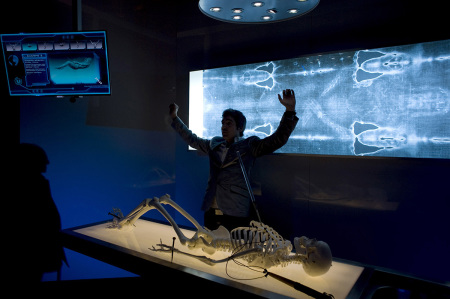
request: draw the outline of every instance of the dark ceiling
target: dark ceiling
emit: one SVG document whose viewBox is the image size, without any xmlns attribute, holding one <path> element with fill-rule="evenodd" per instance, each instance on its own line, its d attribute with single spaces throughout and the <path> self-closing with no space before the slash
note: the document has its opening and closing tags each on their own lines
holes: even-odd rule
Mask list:
<svg viewBox="0 0 450 299">
<path fill-rule="evenodd" d="M 231 24 L 218 21 L 205 16 L 198 8 L 198 0 L 112 0 L 108 1 L 90 0 L 82 0 L 83 5 L 91 6 L 115 16 L 140 25 L 152 27 L 157 26 L 161 30 L 172 28 L 172 24 L 176 24 L 176 31 L 181 35 L 228 30 L 249 31 L 257 35 L 264 34 L 267 29 L 269 33 L 276 32 L 287 37 L 291 34 L 299 31 L 303 31 L 307 28 L 310 34 L 331 34 L 336 31 L 356 30 L 360 27 L 362 31 L 373 29 L 383 29 L 388 36 L 396 36 L 401 38 L 401 33 L 416 34 L 426 30 L 426 36 L 441 36 L 443 31 L 447 31 L 446 9 L 422 1 L 388 0 L 321 0 L 318 6 L 311 12 L 298 18 L 284 22 L 260 25 L 253 25 Z M 71 0 L 60 0 L 65 3 Z M 176 22 L 172 22 L 175 17 Z"/>
<path fill-rule="evenodd" d="M 322 0 L 312 12 L 294 19 L 277 23 L 254 25 L 234 24 L 217 21 L 206 16 L 198 9 L 198 0 L 114 0 L 110 1 L 82 0 L 84 6 L 89 6 L 147 30 L 155 30 L 161 33 L 181 39 L 202 39 L 207 51 L 221 56 L 220 52 L 234 55 L 264 50 L 273 59 L 281 59 L 291 55 L 289 48 L 296 48 L 295 53 L 312 51 L 316 53 L 343 50 L 380 47 L 436 40 L 449 38 L 446 9 L 420 1 L 397 0 Z M 254 60 L 266 59 L 261 57 Z"/>
</svg>

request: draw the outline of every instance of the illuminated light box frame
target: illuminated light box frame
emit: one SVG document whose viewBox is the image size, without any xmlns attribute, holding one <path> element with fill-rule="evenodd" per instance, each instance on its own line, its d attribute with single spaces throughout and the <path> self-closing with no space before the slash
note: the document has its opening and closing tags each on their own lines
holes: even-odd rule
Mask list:
<svg viewBox="0 0 450 299">
<path fill-rule="evenodd" d="M 89 31 L 84 32 L 42 33 L 16 34 L 7 34 L 1 35 L 1 39 L 10 96 L 49 96 L 80 95 L 107 95 L 111 94 L 108 61 L 106 31 Z"/>
<path fill-rule="evenodd" d="M 211 255 L 207 255 L 199 248 L 189 249 L 185 246 L 181 245 L 171 225 L 159 223 L 138 218 L 132 231 L 117 230 L 108 228 L 109 223 L 94 224 L 63 231 L 64 245 L 68 248 L 91 256 L 90 247 L 94 244 L 100 260 L 106 257 L 106 262 L 120 263 L 120 256 L 126 255 L 139 260 L 134 262 L 140 266 L 134 267 L 133 262 L 122 262 L 120 267 L 144 277 L 155 277 L 155 273 L 167 273 L 167 270 L 161 271 L 159 265 L 165 266 L 179 271 L 171 272 L 175 275 L 180 271 L 188 273 L 206 280 L 228 285 L 266 298 L 312 298 L 286 284 L 280 282 L 271 277 L 267 277 L 262 273 L 243 267 L 241 263 L 246 263 L 241 260 L 239 264 L 233 261 L 217 264 L 212 266 L 193 257 L 174 252 L 173 256 L 168 252 L 156 252 L 149 249 L 154 248 L 160 248 L 156 245 L 162 243 L 170 245 L 175 241 L 175 248 L 193 255 L 206 256 L 215 260 L 219 260 L 230 257 L 230 252 L 217 251 Z M 280 275 L 293 281 L 301 283 L 315 290 L 333 295 L 337 298 L 345 298 L 357 290 L 365 267 L 333 259 L 332 266 L 328 272 L 321 276 L 313 277 L 306 274 L 300 264 L 291 263 L 285 266 L 272 267 L 267 270 L 272 273 Z M 189 239 L 194 235 L 194 231 L 187 229 L 180 229 Z M 186 292 L 197 286 L 192 285 Z M 108 253 L 103 254 L 103 250 Z"/>
<path fill-rule="evenodd" d="M 450 159 L 450 100 L 449 96 L 450 72 L 450 40 L 365 50 L 352 51 L 300 57 L 291 59 L 195 71 L 190 73 L 189 118 L 189 127 L 198 137 L 209 138 L 221 135 L 221 114 L 227 107 L 242 111 L 248 119 L 244 137 L 255 135 L 264 138 L 276 130 L 285 108 L 279 103 L 277 96 L 285 89 L 294 89 L 297 101 L 297 114 L 300 119 L 287 144 L 276 152 L 319 155 L 398 157 Z"/>
</svg>

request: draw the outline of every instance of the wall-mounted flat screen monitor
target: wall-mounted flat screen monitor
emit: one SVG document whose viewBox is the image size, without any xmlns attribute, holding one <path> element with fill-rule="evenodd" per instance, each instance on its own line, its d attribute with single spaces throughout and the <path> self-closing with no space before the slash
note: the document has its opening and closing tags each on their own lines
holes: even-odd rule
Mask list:
<svg viewBox="0 0 450 299">
<path fill-rule="evenodd" d="M 92 31 L 86 32 L 42 33 L 12 34 L 1 34 L 1 41 L 7 75 L 10 96 L 53 96 L 76 95 L 107 95 L 111 94 L 108 61 L 106 31 Z"/>
<path fill-rule="evenodd" d="M 450 159 L 450 40 L 431 42 L 391 47 L 306 56 L 290 59 L 195 71 L 190 73 L 189 126 L 197 135 L 206 138 L 221 135 L 221 112 L 227 108 L 233 108 L 242 111 L 248 120 L 244 136 L 256 135 L 264 139 L 276 130 L 285 108 L 279 103 L 277 96 L 285 89 L 294 89 L 297 102 L 296 110 L 299 121 L 287 144 L 276 152 L 318 155 L 368 156 L 428 158 Z"/>
</svg>

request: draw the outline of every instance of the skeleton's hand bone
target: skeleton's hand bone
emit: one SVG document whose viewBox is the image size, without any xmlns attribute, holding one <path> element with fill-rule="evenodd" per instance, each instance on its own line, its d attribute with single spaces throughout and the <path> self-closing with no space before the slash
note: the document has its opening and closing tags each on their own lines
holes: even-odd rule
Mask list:
<svg viewBox="0 0 450 299">
<path fill-rule="evenodd" d="M 174 248 L 171 246 L 164 244 L 160 243 L 162 244 L 157 244 L 156 246 L 161 248 L 158 249 L 153 246 L 151 247 L 153 248 L 148 248 L 152 251 L 159 252 L 170 252 L 175 251 L 173 252 L 178 252 L 178 249 Z"/>
</svg>

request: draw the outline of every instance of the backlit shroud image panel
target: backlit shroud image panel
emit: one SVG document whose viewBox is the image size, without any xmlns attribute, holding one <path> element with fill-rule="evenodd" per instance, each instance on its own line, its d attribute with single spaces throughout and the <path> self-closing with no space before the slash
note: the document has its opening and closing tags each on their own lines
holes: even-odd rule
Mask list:
<svg viewBox="0 0 450 299">
<path fill-rule="evenodd" d="M 277 153 L 366 156 L 437 158 L 450 158 L 450 107 L 449 90 L 450 40 L 427 43 L 320 55 L 192 72 L 190 90 L 190 127 L 197 135 L 207 138 L 221 135 L 221 114 L 224 109 L 231 108 L 241 110 L 247 117 L 245 136 L 255 135 L 264 138 L 276 130 L 285 108 L 279 103 L 277 95 L 285 89 L 294 89 L 297 101 L 296 111 L 300 120 L 289 140 Z"/>
</svg>

